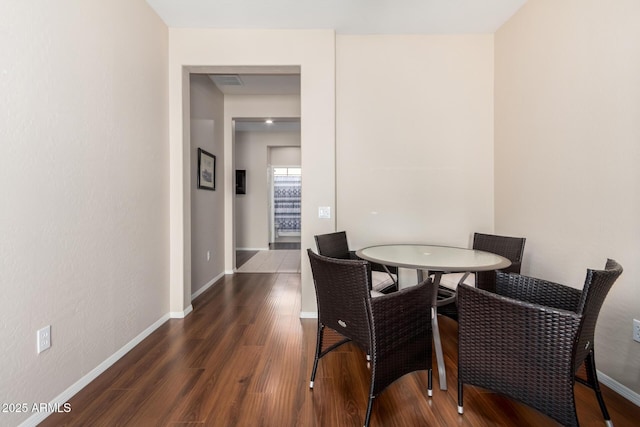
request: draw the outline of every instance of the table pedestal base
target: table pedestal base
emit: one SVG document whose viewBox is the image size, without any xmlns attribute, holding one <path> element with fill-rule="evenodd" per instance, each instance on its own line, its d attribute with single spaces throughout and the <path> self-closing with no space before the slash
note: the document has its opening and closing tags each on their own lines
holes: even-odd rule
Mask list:
<svg viewBox="0 0 640 427">
<path fill-rule="evenodd" d="M 437 313 L 437 304 L 431 308 L 431 315 L 432 331 L 437 364 L 440 389 L 443 390 L 447 390 L 446 372 L 441 340 L 440 337 Z M 442 274 L 442 272 L 434 272 L 434 289 L 435 295 L 432 296 L 434 301 L 438 301 L 438 295 L 439 285 Z M 424 275 L 423 270 L 418 269 L 417 272 L 418 283 L 421 283 L 424 279 Z M 447 298 L 446 303 L 448 303 L 455 298 L 455 294 L 453 297 Z"/>
</svg>

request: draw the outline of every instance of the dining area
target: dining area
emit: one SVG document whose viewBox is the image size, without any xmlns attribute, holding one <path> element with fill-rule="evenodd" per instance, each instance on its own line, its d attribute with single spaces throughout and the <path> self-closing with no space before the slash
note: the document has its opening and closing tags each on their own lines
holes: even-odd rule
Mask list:
<svg viewBox="0 0 640 427">
<path fill-rule="evenodd" d="M 479 349 L 462 350 L 461 327 L 476 336 L 479 332 L 462 326 L 469 310 L 457 305 L 458 321 L 450 313 L 437 315 L 446 379 L 446 391 L 439 381 L 431 333 L 429 283 L 417 287 L 416 271 L 387 267 L 393 276 L 400 275 L 400 290 L 384 282 L 385 268 L 375 265 L 382 295 L 372 297 L 375 333 L 382 340 L 366 347 L 356 340 L 347 341 L 324 354 L 318 361 L 312 390 L 310 384 L 317 346 L 318 318 L 300 318 L 302 285 L 300 273 L 256 273 L 229 275 L 194 301 L 194 314 L 183 320 L 171 320 L 69 401 L 73 411 L 53 414 L 41 423 L 41 427 L 101 425 L 163 425 L 243 426 L 256 424 L 267 427 L 295 426 L 316 427 L 336 426 L 355 427 L 364 425 L 370 397 L 372 373 L 376 373 L 377 388 L 394 378 L 399 360 L 402 368 L 420 368 L 394 380 L 374 397 L 368 426 L 401 427 L 413 426 L 451 427 L 456 426 L 479 427 L 509 426 L 528 427 L 558 427 L 556 420 L 524 403 L 481 387 L 464 383 L 464 414 L 458 414 L 458 380 L 463 354 L 480 355 Z M 615 427 L 635 427 L 640 416 L 640 408 L 607 386 L 601 385 L 601 391 Z M 595 427 L 605 425 L 594 391 L 580 383 L 574 386 L 576 410 L 581 427 Z M 324 351 L 345 340 L 345 335 L 326 326 L 321 337 Z M 472 322 L 484 336 L 502 328 L 477 321 L 482 314 L 472 312 Z M 364 261 L 355 260 L 360 270 L 360 283 L 367 283 L 369 274 Z M 366 284 L 356 292 L 375 294 Z M 351 329 L 352 319 L 340 317 L 347 329 Z M 309 263 L 309 254 L 304 252 L 304 262 Z M 582 367 L 577 376 L 587 377 Z M 505 317 L 504 323 L 512 323 L 512 317 Z M 363 334 L 369 330 L 365 319 Z M 429 366 L 434 374 L 429 382 Z M 492 363 L 497 364 L 498 360 L 489 355 Z M 345 329 L 336 321 L 335 328 Z M 501 312 L 494 305 L 490 311 Z M 336 260 L 348 264 L 353 260 Z"/>
<path fill-rule="evenodd" d="M 578 411 L 580 401 L 586 399 L 599 410 L 599 424 L 614 425 L 598 379 L 594 347 L 595 330 L 599 313 L 609 291 L 624 269 L 614 259 L 607 259 L 603 268 L 588 268 L 582 289 L 521 274 L 526 238 L 474 232 L 471 248 L 425 243 L 388 243 L 366 246 L 357 250 L 350 250 L 345 230 L 314 236 L 316 248 L 307 250 L 315 288 L 318 312 L 316 349 L 309 387 L 314 394 L 321 384 L 315 377 L 324 357 L 347 343 L 359 347 L 365 356 L 360 361 L 370 373 L 368 402 L 362 416 L 364 426 L 368 426 L 376 407 L 376 399 L 398 379 L 420 372 L 426 375 L 423 386 L 415 391 L 417 403 L 431 406 L 441 392 L 447 395 L 448 404 L 456 406 L 457 415 L 447 422 L 478 424 L 474 420 L 477 402 L 488 403 L 486 396 L 497 396 L 499 400 L 514 401 L 534 410 L 542 418 L 568 426 L 590 425 Z M 523 425 L 507 414 L 499 425 Z M 465 419 L 465 403 L 472 406 L 474 415 Z M 333 337 L 327 343 L 326 334 Z M 500 405 L 490 410 L 500 411 Z"/>
</svg>

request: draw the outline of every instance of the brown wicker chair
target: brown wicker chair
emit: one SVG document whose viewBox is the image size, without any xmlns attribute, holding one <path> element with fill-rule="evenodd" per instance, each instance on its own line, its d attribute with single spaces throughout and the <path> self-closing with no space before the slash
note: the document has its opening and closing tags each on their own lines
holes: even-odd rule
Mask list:
<svg viewBox="0 0 640 427">
<path fill-rule="evenodd" d="M 516 274 L 497 273 L 496 294 L 463 284 L 458 287 L 459 333 L 458 392 L 458 411 L 462 414 L 463 384 L 471 384 L 503 394 L 530 406 L 567 426 L 579 426 L 575 407 L 574 388 L 575 380 L 594 389 L 605 420 L 609 426 L 611 422 L 600 390 L 596 372 L 594 349 L 594 332 L 599 311 L 609 290 L 624 269 L 616 262 L 609 259 L 604 270 L 588 270 L 583 291 L 555 283 Z M 575 372 L 585 362 L 587 381 L 576 377 Z"/>
<path fill-rule="evenodd" d="M 525 238 L 480 233 L 474 232 L 473 249 L 494 253 L 502 256 L 510 260 L 512 264 L 501 271 L 507 272 L 520 273 L 525 243 Z M 441 288 L 445 291 L 462 283 L 472 284 L 479 288 L 495 292 L 496 270 L 491 271 L 476 272 L 468 278 L 468 274 L 458 273 L 444 274 L 441 279 Z M 438 313 L 457 320 L 458 316 L 458 312 L 455 301 L 443 305 L 439 305 L 438 309 Z"/>
<path fill-rule="evenodd" d="M 309 249 L 308 254 L 310 260 L 316 293 L 318 314 L 317 344 L 309 388 L 313 388 L 319 359 L 342 344 L 352 341 L 371 355 L 371 378 L 369 398 L 364 425 L 368 427 L 374 398 L 393 382 L 407 373 L 419 370 L 428 370 L 428 395 L 432 396 L 432 332 L 429 312 L 435 297 L 435 287 L 429 278 L 419 285 L 390 294 L 372 298 L 369 291 L 368 262 L 361 260 L 341 260 L 318 255 Z M 325 328 L 331 328 L 343 336 L 343 340 L 323 349 L 323 339 Z"/>
<path fill-rule="evenodd" d="M 331 233 L 314 236 L 318 252 L 321 255 L 333 258 L 342 259 L 359 259 L 354 252 L 349 249 L 346 232 L 341 230 L 340 232 Z M 384 294 L 390 293 L 398 290 L 397 267 L 385 266 L 375 263 L 371 263 L 371 289 Z"/>
</svg>

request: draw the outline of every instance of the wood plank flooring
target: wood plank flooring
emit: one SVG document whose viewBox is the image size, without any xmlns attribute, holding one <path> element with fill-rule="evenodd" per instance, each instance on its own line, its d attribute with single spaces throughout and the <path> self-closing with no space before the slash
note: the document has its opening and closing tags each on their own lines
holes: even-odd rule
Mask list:
<svg viewBox="0 0 640 427">
<path fill-rule="evenodd" d="M 51 415 L 41 426 L 329 426 L 362 426 L 365 413 L 369 380 L 364 354 L 352 344 L 345 345 L 321 359 L 313 391 L 308 388 L 316 335 L 316 319 L 299 319 L 300 278 L 298 274 L 247 274 L 227 276 L 193 302 L 194 311 L 184 319 L 171 319 L 70 400 L 72 412 Z M 373 408 L 371 426 L 508 426 L 531 427 L 558 426 L 555 422 L 534 410 L 505 398 L 474 387 L 465 387 L 465 414 L 461 416 L 456 413 L 457 323 L 440 315 L 440 321 L 448 378 L 448 391 L 439 390 L 435 372 L 433 398 L 426 397 L 426 372 L 408 374 L 391 385 L 377 398 Z M 638 426 L 640 408 L 604 387 L 604 396 L 616 427 Z M 582 427 L 605 426 L 594 394 L 584 386 L 576 385 L 578 413 Z"/>
</svg>

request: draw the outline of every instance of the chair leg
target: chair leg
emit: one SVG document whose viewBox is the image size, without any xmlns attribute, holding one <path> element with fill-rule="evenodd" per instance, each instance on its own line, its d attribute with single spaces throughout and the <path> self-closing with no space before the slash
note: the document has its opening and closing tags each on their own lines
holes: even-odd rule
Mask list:
<svg viewBox="0 0 640 427">
<path fill-rule="evenodd" d="M 599 382 L 597 378 L 597 374 L 595 362 L 594 350 L 592 348 L 585 360 L 585 365 L 588 383 L 594 390 L 601 410 L 606 424 L 610 427 L 614 426 L 607 409 L 599 386 Z"/>
<path fill-rule="evenodd" d="M 428 369 L 427 376 L 428 374 L 428 396 L 431 397 L 433 396 L 433 373 L 432 369 Z"/>
<path fill-rule="evenodd" d="M 458 413 L 462 415 L 463 413 L 463 384 L 461 380 L 458 380 Z"/>
<path fill-rule="evenodd" d="M 313 390 L 315 377 L 322 347 L 324 327 L 319 321 L 318 323 L 316 349 L 314 363 L 312 370 L 309 388 Z"/>
<path fill-rule="evenodd" d="M 374 395 L 370 395 L 365 418 L 364 427 L 368 427 L 369 426 L 370 418 L 372 410 L 373 403 L 374 399 Z"/>
</svg>

